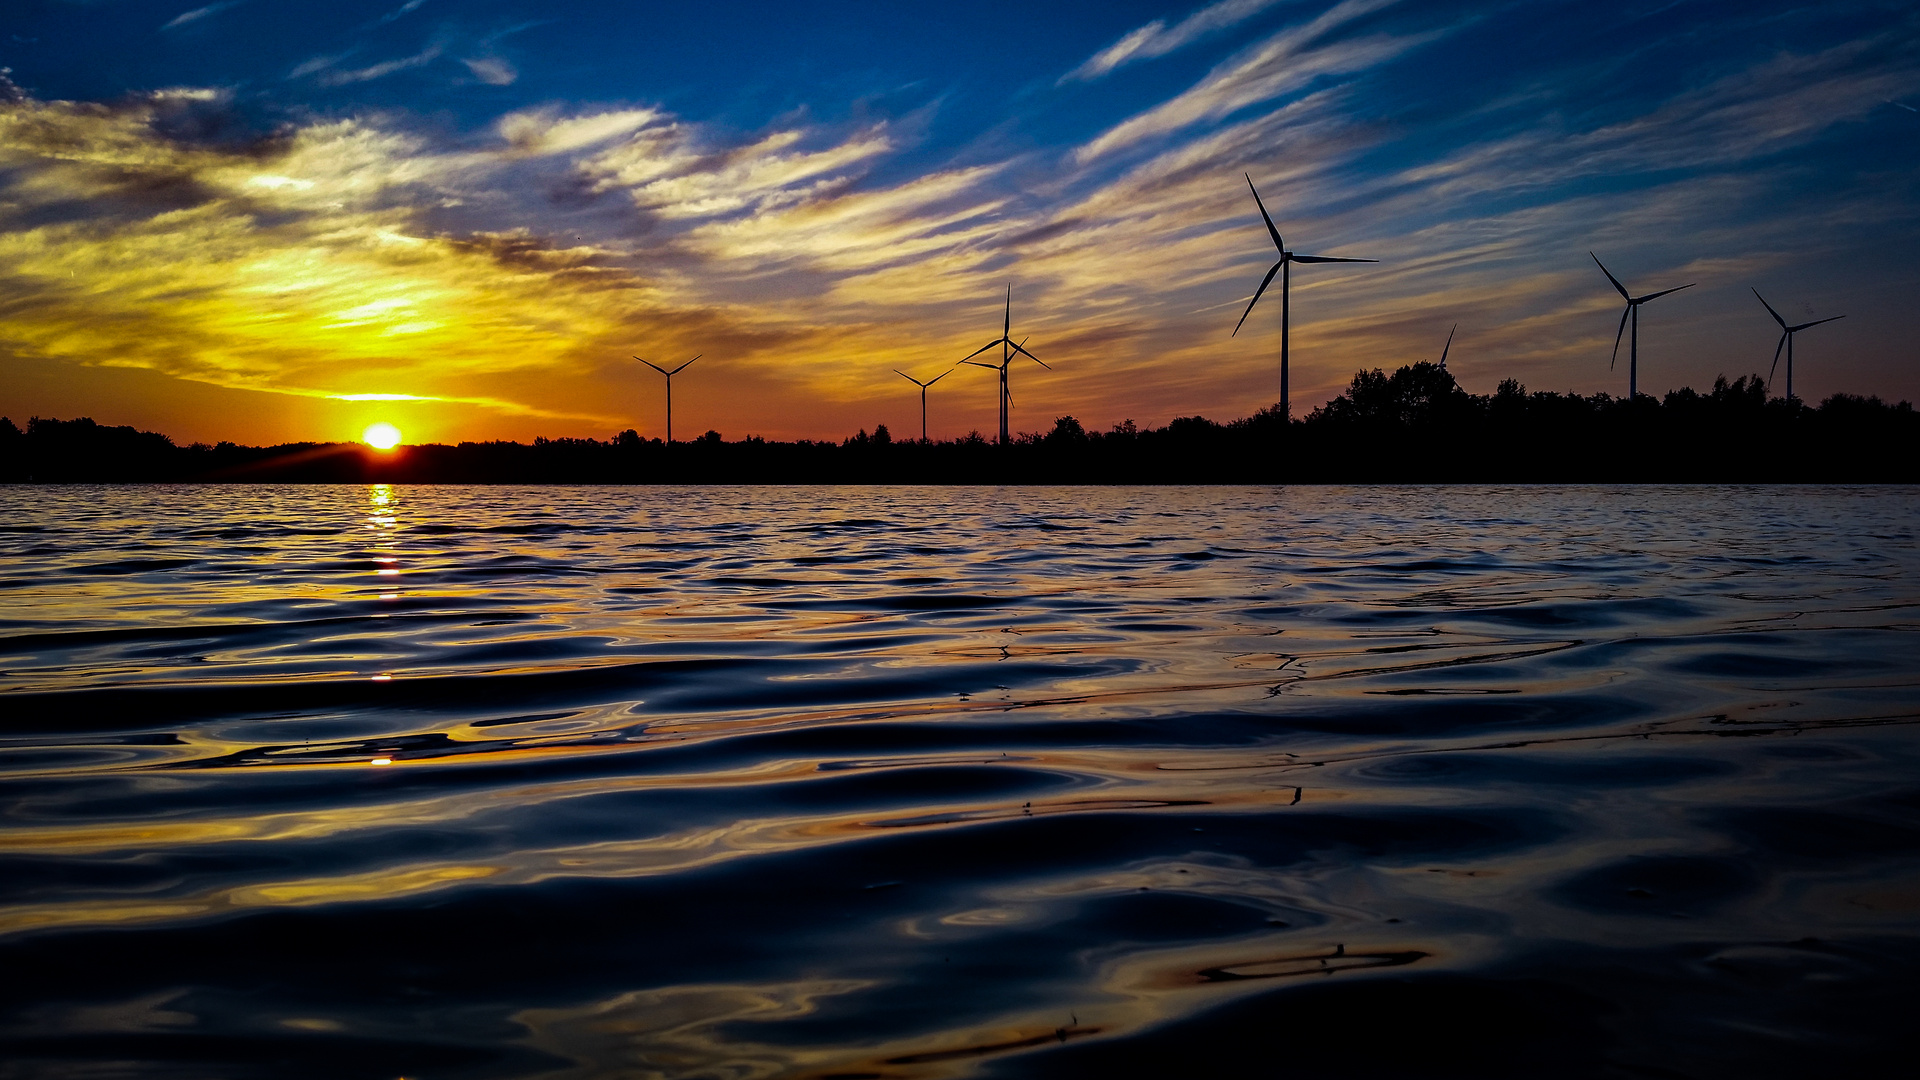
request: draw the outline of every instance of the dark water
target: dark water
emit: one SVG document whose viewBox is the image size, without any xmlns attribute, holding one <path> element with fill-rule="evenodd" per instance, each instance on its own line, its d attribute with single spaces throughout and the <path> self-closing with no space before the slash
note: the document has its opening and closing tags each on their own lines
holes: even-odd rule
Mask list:
<svg viewBox="0 0 1920 1080">
<path fill-rule="evenodd" d="M 243 1077 L 841 1077 L 1221 1075 L 1667 1076 L 1907 1075 L 1920 944 L 1920 493 L 1912 489 L 751 489 L 171 487 L 0 489 L 0 1075 Z"/>
</svg>

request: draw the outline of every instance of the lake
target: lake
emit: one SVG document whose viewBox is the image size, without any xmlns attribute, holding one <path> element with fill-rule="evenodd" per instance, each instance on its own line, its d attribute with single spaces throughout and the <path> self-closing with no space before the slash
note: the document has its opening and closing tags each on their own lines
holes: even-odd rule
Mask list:
<svg viewBox="0 0 1920 1080">
<path fill-rule="evenodd" d="M 717 488 L 185 486 L 0 487 L 0 1076 L 175 1077 L 1080 1077 L 1314 1071 L 1351 1076 L 1864 1076 L 1909 1036 L 1920 930 L 1920 488 Z"/>
</svg>

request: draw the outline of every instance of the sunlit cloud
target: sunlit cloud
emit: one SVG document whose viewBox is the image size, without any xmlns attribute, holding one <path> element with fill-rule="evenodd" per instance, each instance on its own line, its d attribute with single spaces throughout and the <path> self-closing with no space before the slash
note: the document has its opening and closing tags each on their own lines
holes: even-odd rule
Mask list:
<svg viewBox="0 0 1920 1080">
<path fill-rule="evenodd" d="M 1301 89 L 1323 76 L 1357 73 L 1380 64 L 1438 35 L 1433 32 L 1400 35 L 1376 35 L 1352 41 L 1323 39 L 1358 19 L 1394 4 L 1398 0 L 1348 0 L 1300 26 L 1287 29 L 1229 59 L 1189 90 L 1112 128 L 1076 151 L 1076 158 L 1083 163 L 1150 138 L 1167 135 L 1203 122 L 1223 119 L 1233 113 Z"/>
<path fill-rule="evenodd" d="M 624 109 L 564 118 L 551 108 L 510 113 L 499 120 L 497 130 L 516 153 L 531 155 L 557 154 L 592 146 L 633 132 L 663 119 L 662 113 L 652 109 Z"/>
</svg>

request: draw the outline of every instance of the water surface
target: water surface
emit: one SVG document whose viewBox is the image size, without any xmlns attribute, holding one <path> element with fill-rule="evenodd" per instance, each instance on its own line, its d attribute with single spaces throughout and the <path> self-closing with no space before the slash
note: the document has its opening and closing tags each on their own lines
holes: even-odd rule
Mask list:
<svg viewBox="0 0 1920 1080">
<path fill-rule="evenodd" d="M 855 1077 L 1203 1075 L 1235 1066 L 1370 1075 L 1740 1076 L 1869 1074 L 1909 1025 L 1920 940 L 1919 501 L 1915 488 L 1034 489 L 177 486 L 0 488 L 0 1075 L 237 1077 Z"/>
</svg>

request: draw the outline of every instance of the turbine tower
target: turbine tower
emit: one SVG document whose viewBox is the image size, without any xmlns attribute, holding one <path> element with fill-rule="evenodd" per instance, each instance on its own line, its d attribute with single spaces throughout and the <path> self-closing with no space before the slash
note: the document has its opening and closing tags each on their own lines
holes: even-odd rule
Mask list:
<svg viewBox="0 0 1920 1080">
<path fill-rule="evenodd" d="M 904 378 L 920 387 L 920 394 L 922 410 L 922 443 L 928 442 L 927 430 L 927 389 L 932 385 L 952 372 L 955 368 L 950 368 L 931 380 L 923 382 L 897 369 L 892 369 Z"/>
<path fill-rule="evenodd" d="M 1768 377 L 1768 386 L 1771 387 L 1774 372 L 1778 365 L 1782 348 L 1784 347 L 1787 359 L 1786 397 L 1789 401 L 1794 400 L 1793 383 L 1793 336 L 1800 331 L 1825 322 L 1835 321 L 1846 316 L 1835 316 L 1797 325 L 1789 326 L 1754 288 L 1753 292 L 1783 330 Z"/>
<path fill-rule="evenodd" d="M 1009 414 L 1010 402 L 1009 369 L 1012 361 L 1021 354 L 1051 371 L 1051 367 L 1023 348 L 1025 342 L 1015 343 L 1010 339 L 1010 286 L 1007 292 L 1006 305 L 1002 336 L 963 358 L 959 363 L 999 370 L 999 446 L 1006 447 L 1009 443 Z M 996 346 L 1001 346 L 1003 353 L 1002 362 L 998 365 L 975 362 L 972 358 Z"/>
<path fill-rule="evenodd" d="M 1277 272 L 1282 274 L 1282 321 L 1280 402 L 1282 417 L 1289 417 L 1290 266 L 1295 263 L 1373 263 L 1379 260 L 1297 254 L 1287 249 L 1272 219 L 1266 210 L 1248 173 L 1247 180 L 1268 231 L 1280 257 L 1266 275 L 1230 337 L 1235 335 Z"/>
<path fill-rule="evenodd" d="M 666 379 L 666 441 L 669 446 L 673 445 L 672 432 L 672 403 L 671 382 L 672 376 L 683 370 L 704 354 L 699 354 L 670 371 L 662 368 L 642 358 L 636 356 L 632 357 L 664 375 Z"/>
<path fill-rule="evenodd" d="M 1626 288 L 1600 262 L 1595 254 L 1590 251 L 1590 255 L 1625 301 L 1627 305 L 1616 333 L 1616 340 L 1610 365 L 1610 371 L 1617 361 L 1618 345 L 1631 317 L 1633 332 L 1630 347 L 1629 403 L 1637 398 L 1637 314 L 1639 306 L 1659 297 L 1691 287 L 1693 283 L 1638 297 L 1631 296 Z"/>
</svg>

